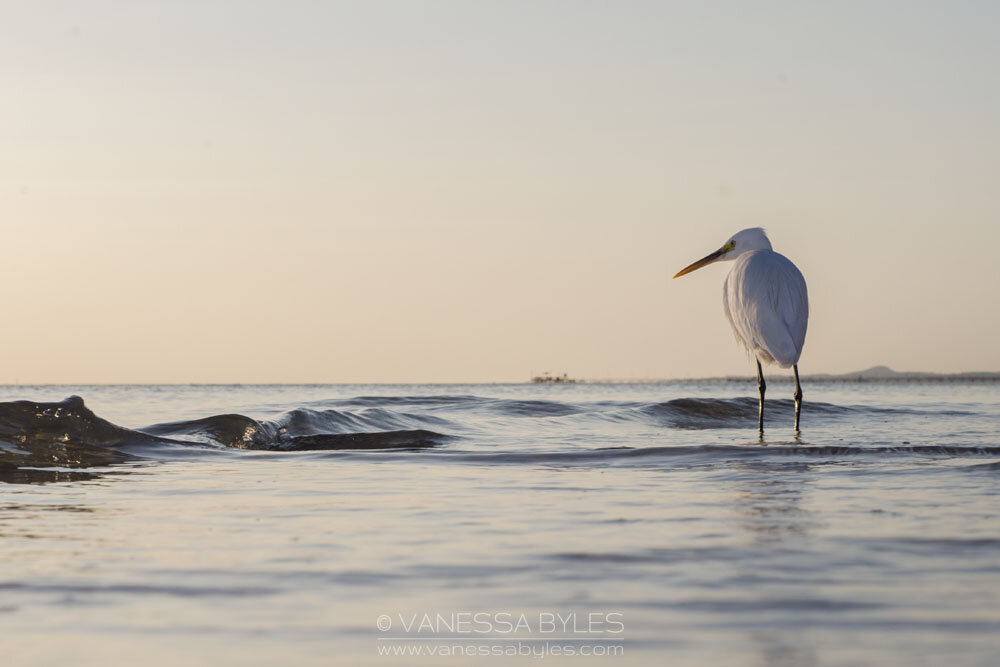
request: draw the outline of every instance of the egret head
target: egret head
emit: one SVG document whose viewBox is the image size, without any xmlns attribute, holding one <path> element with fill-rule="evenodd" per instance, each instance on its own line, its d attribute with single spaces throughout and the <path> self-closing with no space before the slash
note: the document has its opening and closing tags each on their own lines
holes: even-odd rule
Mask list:
<svg viewBox="0 0 1000 667">
<path fill-rule="evenodd" d="M 677 278 L 709 264 L 719 261 L 733 260 L 745 252 L 756 250 L 771 250 L 772 247 L 763 228 L 756 227 L 742 230 L 731 237 L 722 247 L 679 271 L 673 278 Z"/>
</svg>

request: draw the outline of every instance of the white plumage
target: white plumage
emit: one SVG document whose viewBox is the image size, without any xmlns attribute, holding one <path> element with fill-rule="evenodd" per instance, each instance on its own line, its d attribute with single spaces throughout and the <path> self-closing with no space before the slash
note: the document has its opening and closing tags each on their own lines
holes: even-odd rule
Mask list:
<svg viewBox="0 0 1000 667">
<path fill-rule="evenodd" d="M 751 228 L 740 231 L 728 240 L 721 248 L 678 272 L 675 278 L 717 261 L 735 260 L 723 286 L 723 304 L 725 313 L 738 339 L 756 359 L 760 394 L 760 428 L 763 429 L 763 399 L 766 386 L 760 364 L 776 364 L 784 368 L 794 367 L 796 386 L 796 415 L 795 426 L 798 431 L 801 394 L 797 366 L 803 348 L 808 322 L 808 298 L 805 280 L 798 268 L 784 256 L 774 251 L 763 229 Z"/>
<path fill-rule="evenodd" d="M 755 357 L 765 364 L 777 364 L 783 368 L 789 368 L 798 363 L 803 347 L 808 322 L 808 301 L 805 280 L 795 265 L 784 256 L 769 249 L 747 251 L 737 258 L 725 281 L 723 288 L 723 304 L 725 313 L 737 337 Z"/>
</svg>

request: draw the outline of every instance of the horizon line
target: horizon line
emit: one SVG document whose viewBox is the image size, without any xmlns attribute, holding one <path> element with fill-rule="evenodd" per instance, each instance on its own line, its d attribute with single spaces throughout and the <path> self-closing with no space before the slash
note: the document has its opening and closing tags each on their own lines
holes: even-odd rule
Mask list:
<svg viewBox="0 0 1000 667">
<path fill-rule="evenodd" d="M 422 381 L 272 381 L 151 382 L 147 381 L 121 382 L 28 382 L 0 383 L 0 387 L 8 388 L 27 387 L 83 387 L 100 386 L 105 387 L 122 386 L 146 387 L 157 386 L 188 387 L 281 386 L 352 386 L 363 385 L 386 386 L 422 385 L 537 385 L 610 384 L 656 384 L 682 382 L 756 382 L 756 377 L 749 374 L 698 377 L 650 378 L 572 378 L 568 381 L 554 382 L 536 382 L 532 380 L 474 380 L 454 381 L 444 380 Z M 872 369 L 842 373 L 814 373 L 801 375 L 801 380 L 826 381 L 865 381 L 869 382 L 919 380 L 1000 380 L 1000 371 L 967 371 L 952 373 L 913 371 L 894 371 L 885 375 L 864 375 Z M 784 373 L 777 373 L 773 376 L 777 382 L 782 380 Z M 788 379 L 792 378 L 789 370 Z"/>
</svg>

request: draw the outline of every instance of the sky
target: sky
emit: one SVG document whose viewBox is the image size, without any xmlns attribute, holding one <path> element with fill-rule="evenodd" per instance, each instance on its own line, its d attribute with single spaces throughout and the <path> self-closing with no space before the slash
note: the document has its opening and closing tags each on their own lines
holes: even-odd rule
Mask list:
<svg viewBox="0 0 1000 667">
<path fill-rule="evenodd" d="M 673 274 L 745 227 L 760 226 L 806 276 L 812 309 L 800 371 L 841 373 L 884 363 L 900 371 L 999 371 L 1000 127 L 1000 5 L 988 2 L 603 2 L 576 0 L 337 2 L 0 0 L 0 238 L 3 242 L 0 383 L 388 382 L 520 381 L 545 371 L 583 378 L 669 378 L 754 373 L 722 313 L 721 288 L 729 264 L 716 264 L 674 281 Z"/>
</svg>

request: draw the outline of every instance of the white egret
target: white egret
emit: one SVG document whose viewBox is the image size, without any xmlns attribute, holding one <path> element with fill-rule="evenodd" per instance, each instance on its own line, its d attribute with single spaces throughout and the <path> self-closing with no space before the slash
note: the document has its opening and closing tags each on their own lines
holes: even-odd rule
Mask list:
<svg viewBox="0 0 1000 667">
<path fill-rule="evenodd" d="M 759 397 L 759 430 L 763 432 L 764 398 L 766 387 L 761 364 L 776 364 L 783 368 L 793 367 L 795 380 L 795 430 L 798 432 L 802 395 L 797 366 L 803 347 L 808 322 L 808 300 L 806 283 L 799 269 L 784 256 L 773 251 L 770 241 L 762 228 L 749 228 L 736 233 L 719 249 L 678 272 L 676 278 L 717 261 L 736 261 L 724 282 L 723 301 L 725 313 L 738 339 L 755 358 L 757 365 Z"/>
</svg>

